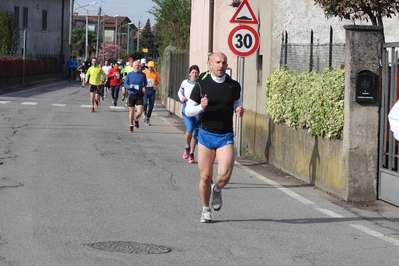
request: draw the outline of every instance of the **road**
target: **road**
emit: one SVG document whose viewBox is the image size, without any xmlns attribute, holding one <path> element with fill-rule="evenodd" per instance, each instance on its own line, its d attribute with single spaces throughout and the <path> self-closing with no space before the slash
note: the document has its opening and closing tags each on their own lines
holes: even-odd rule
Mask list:
<svg viewBox="0 0 399 266">
<path fill-rule="evenodd" d="M 169 114 L 158 102 L 151 120 L 152 126 L 141 125 L 134 133 L 128 133 L 128 113 L 126 107 L 113 108 L 110 98 L 106 98 L 94 113 L 90 113 L 88 90 L 75 83 L 65 81 L 0 95 L 0 266 L 29 266 L 80 265 L 84 266 L 143 265 L 332 265 L 397 265 L 399 260 L 399 210 L 387 204 L 357 206 L 343 202 L 313 187 L 302 183 L 267 165 L 245 158 L 238 158 L 231 181 L 223 191 L 224 206 L 220 212 L 213 212 L 212 224 L 200 224 L 201 205 L 198 193 L 198 166 L 181 158 L 184 146 L 183 124 L 179 118 Z"/>
</svg>

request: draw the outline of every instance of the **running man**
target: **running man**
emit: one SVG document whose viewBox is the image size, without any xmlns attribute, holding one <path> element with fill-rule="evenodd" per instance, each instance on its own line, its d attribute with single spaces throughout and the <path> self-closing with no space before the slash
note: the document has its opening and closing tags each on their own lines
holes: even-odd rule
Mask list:
<svg viewBox="0 0 399 266">
<path fill-rule="evenodd" d="M 107 93 L 110 88 L 110 84 L 108 76 L 109 71 L 112 69 L 112 66 L 110 65 L 108 60 L 105 60 L 104 65 L 102 68 L 104 72 L 106 75 L 106 80 L 104 86 L 104 95 L 105 99 L 107 97 Z"/>
<path fill-rule="evenodd" d="M 85 85 L 85 76 L 87 69 L 84 60 L 78 68 L 79 73 L 80 71 L 80 75 L 79 75 L 81 80 L 82 86 L 83 89 Z"/>
<path fill-rule="evenodd" d="M 91 109 L 90 113 L 95 111 L 94 104 L 98 106 L 100 99 L 100 86 L 105 80 L 106 75 L 100 66 L 98 66 L 97 62 L 97 58 L 93 57 L 91 61 L 91 67 L 89 67 L 86 73 L 86 78 L 85 76 L 86 81 L 89 85 L 90 95 Z"/>
<path fill-rule="evenodd" d="M 152 112 L 154 107 L 156 94 L 156 90 L 160 87 L 161 78 L 159 73 L 155 70 L 155 64 L 153 61 L 149 61 L 148 64 L 148 69 L 147 69 L 142 72 L 146 74 L 148 84 L 147 82 L 146 93 L 145 91 L 143 102 L 144 100 L 144 113 L 143 122 L 145 122 L 149 126 L 151 125 L 150 120 Z"/>
<path fill-rule="evenodd" d="M 128 92 L 129 114 L 129 120 L 130 124 L 129 131 L 131 134 L 133 131 L 133 127 L 137 129 L 139 128 L 139 119 L 143 112 L 143 96 L 146 90 L 147 82 L 146 75 L 140 71 L 140 61 L 133 61 L 133 71 L 128 73 L 125 79 L 124 86 Z M 137 114 L 135 117 L 135 106 L 137 109 Z M 134 126 L 133 125 L 134 120 Z"/>
<path fill-rule="evenodd" d="M 128 61 L 122 71 L 121 70 L 123 80 L 125 79 L 128 73 L 133 71 L 134 70 L 133 65 L 134 60 L 133 57 L 129 57 Z M 121 100 L 125 102 L 125 106 L 128 106 L 128 99 L 125 98 L 128 96 L 128 92 L 126 87 L 122 86 L 122 98 Z"/>
<path fill-rule="evenodd" d="M 192 90 L 198 79 L 199 73 L 200 73 L 198 65 L 192 65 L 189 69 L 189 79 L 184 80 L 181 84 L 180 88 L 178 92 L 178 96 L 183 104 L 182 109 L 182 115 L 186 130 L 185 135 L 185 150 L 182 157 L 188 160 L 189 163 L 195 163 L 194 154 L 195 148 L 197 143 L 198 127 L 199 117 L 198 115 L 191 117 L 187 117 L 185 113 L 186 106 L 191 94 Z"/>
<path fill-rule="evenodd" d="M 191 117 L 202 113 L 198 138 L 198 163 L 200 174 L 199 190 L 203 208 L 201 215 L 200 222 L 204 223 L 208 223 L 212 221 L 212 217 L 210 205 L 210 199 L 212 195 L 211 207 L 218 212 L 222 206 L 222 199 L 221 190 L 229 182 L 234 166 L 234 143 L 233 120 L 234 111 L 238 117 L 242 117 L 244 112 L 241 99 L 240 100 L 241 88 L 239 83 L 226 75 L 227 63 L 227 58 L 225 54 L 218 52 L 211 55 L 209 66 L 209 74 L 203 80 L 199 80 L 194 87 L 185 110 L 187 116 Z M 218 161 L 218 175 L 215 184 L 211 184 L 215 159 Z"/>
</svg>

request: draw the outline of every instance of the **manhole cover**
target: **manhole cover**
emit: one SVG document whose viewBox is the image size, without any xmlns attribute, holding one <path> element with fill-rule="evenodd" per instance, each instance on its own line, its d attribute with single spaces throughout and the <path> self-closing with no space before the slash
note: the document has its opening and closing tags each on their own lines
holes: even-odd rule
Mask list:
<svg viewBox="0 0 399 266">
<path fill-rule="evenodd" d="M 167 253 L 171 251 L 171 249 L 163 246 L 133 242 L 120 241 L 117 241 L 113 242 L 101 242 L 88 244 L 90 247 L 104 251 L 117 252 L 136 254 L 158 254 Z"/>
</svg>

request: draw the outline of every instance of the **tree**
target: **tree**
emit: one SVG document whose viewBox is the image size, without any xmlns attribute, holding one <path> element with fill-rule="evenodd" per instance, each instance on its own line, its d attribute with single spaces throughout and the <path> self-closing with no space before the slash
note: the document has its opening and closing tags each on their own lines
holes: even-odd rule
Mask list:
<svg viewBox="0 0 399 266">
<path fill-rule="evenodd" d="M 86 39 L 86 29 L 84 28 L 76 28 L 73 30 L 72 41 L 73 49 L 72 53 L 77 56 L 80 57 L 84 57 L 85 55 Z M 95 32 L 93 31 L 88 31 L 88 57 L 91 57 L 94 52 L 95 54 L 97 40 L 97 36 Z"/>
<path fill-rule="evenodd" d="M 348 19 L 352 21 L 359 20 L 363 20 L 370 21 L 372 25 L 379 26 L 383 27 L 383 23 L 382 18 L 385 17 L 390 18 L 394 15 L 399 11 L 399 1 L 395 0 L 315 0 L 315 3 L 320 5 L 325 12 L 326 17 L 338 17 L 342 19 Z"/>
<path fill-rule="evenodd" d="M 148 56 L 153 54 L 154 46 L 154 36 L 152 32 L 150 23 L 150 19 L 148 19 L 141 34 L 140 39 L 140 45 L 142 48 L 146 48 L 148 49 L 147 58 Z"/>
<path fill-rule="evenodd" d="M 98 54 L 99 58 L 106 60 L 111 60 L 109 59 L 115 60 L 117 54 L 120 54 L 121 50 L 121 47 L 118 45 L 104 43 L 102 47 L 100 47 L 99 52 Z"/>
<path fill-rule="evenodd" d="M 20 39 L 19 33 L 20 34 L 18 22 L 12 14 L 11 12 L 7 11 L 5 12 L 0 12 L 0 52 L 17 52 Z"/>
<path fill-rule="evenodd" d="M 191 18 L 191 0 L 151 0 L 157 5 L 147 12 L 153 15 L 157 19 L 156 32 L 156 37 L 157 41 L 161 44 L 159 48 L 160 51 L 163 51 L 166 47 L 170 45 L 174 46 L 179 49 L 188 49 L 189 47 L 190 28 Z"/>
</svg>

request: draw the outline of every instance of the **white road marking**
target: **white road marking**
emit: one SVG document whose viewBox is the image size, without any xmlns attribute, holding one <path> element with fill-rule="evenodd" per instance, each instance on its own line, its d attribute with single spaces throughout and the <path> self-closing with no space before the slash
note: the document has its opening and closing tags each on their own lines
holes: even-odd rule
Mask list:
<svg viewBox="0 0 399 266">
<path fill-rule="evenodd" d="M 394 245 L 399 246 L 399 240 L 388 236 L 379 232 L 375 231 L 364 226 L 360 225 L 351 224 L 350 226 L 366 233 L 370 235 L 378 238 L 382 240 L 390 243 Z"/>
<path fill-rule="evenodd" d="M 123 110 L 125 110 L 125 107 L 117 106 L 109 106 L 111 110 L 112 109 Z"/>
<path fill-rule="evenodd" d="M 0 104 L 6 104 L 10 102 L 11 101 L 0 101 Z"/>
<path fill-rule="evenodd" d="M 305 204 L 310 205 L 316 210 L 330 217 L 335 218 L 343 218 L 345 217 L 332 211 L 324 208 L 320 207 L 313 202 L 284 187 L 278 183 L 267 178 L 259 174 L 245 166 L 237 162 L 235 163 L 241 166 L 239 167 L 246 171 L 255 176 L 259 179 L 269 184 L 290 196 L 295 199 Z M 399 246 L 399 240 L 388 236 L 364 226 L 351 224 L 350 226 L 356 229 L 390 243 L 394 245 Z"/>
<path fill-rule="evenodd" d="M 62 107 L 66 106 L 66 104 L 62 104 L 52 103 L 52 106 L 58 106 Z"/>
<path fill-rule="evenodd" d="M 315 209 L 333 218 L 344 218 L 344 216 L 338 214 L 330 210 L 323 208 L 320 207 L 316 205 L 315 207 L 314 205 L 314 209 Z"/>
<path fill-rule="evenodd" d="M 89 105 L 81 105 L 81 107 L 87 108 L 91 108 L 93 106 Z"/>
<path fill-rule="evenodd" d="M 20 104 L 22 105 L 37 105 L 37 102 L 24 102 L 22 103 Z"/>
<path fill-rule="evenodd" d="M 269 179 L 242 165 L 240 165 L 240 167 L 258 178 L 269 184 L 283 192 L 292 197 L 305 204 L 310 205 L 315 205 L 315 203 L 307 199 L 292 191 L 287 188 L 284 187 L 276 182 Z"/>
</svg>

